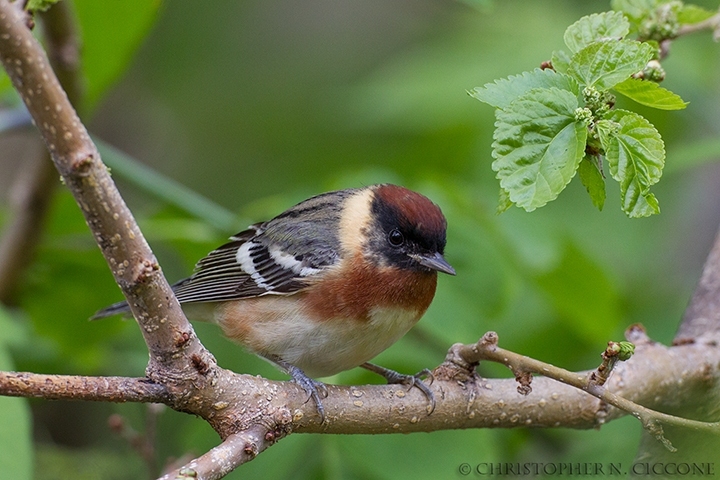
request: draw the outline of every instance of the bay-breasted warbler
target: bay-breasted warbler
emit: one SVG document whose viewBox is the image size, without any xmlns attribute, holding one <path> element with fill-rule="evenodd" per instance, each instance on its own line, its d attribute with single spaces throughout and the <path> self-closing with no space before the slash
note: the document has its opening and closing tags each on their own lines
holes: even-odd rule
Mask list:
<svg viewBox="0 0 720 480">
<path fill-rule="evenodd" d="M 326 193 L 303 201 L 269 221 L 252 225 L 199 261 L 192 275 L 172 287 L 188 318 L 218 323 L 226 336 L 283 369 L 316 401 L 320 415 L 324 414 L 318 390 L 325 390 L 323 384 L 311 378 L 331 375 L 361 365 L 384 376 L 391 382 L 414 385 L 422 390 L 434 406 L 433 395 L 418 376 L 402 375 L 367 362 L 401 338 L 424 314 L 434 297 L 438 271 L 452 275 L 456 272 L 443 257 L 446 240 L 446 221 L 439 207 L 424 196 L 400 186 L 381 184 Z M 130 310 L 124 301 L 97 312 L 95 319 Z"/>
</svg>

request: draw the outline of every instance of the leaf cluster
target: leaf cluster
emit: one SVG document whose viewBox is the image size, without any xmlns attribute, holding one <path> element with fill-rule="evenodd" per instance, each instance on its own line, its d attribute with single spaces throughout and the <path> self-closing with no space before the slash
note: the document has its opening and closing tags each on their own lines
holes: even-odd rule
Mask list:
<svg viewBox="0 0 720 480">
<path fill-rule="evenodd" d="M 659 202 L 649 188 L 660 180 L 665 162 L 665 148 L 660 133 L 648 120 L 636 112 L 615 108 L 615 94 L 620 94 L 642 105 L 663 110 L 680 110 L 688 105 L 680 97 L 657 84 L 665 76 L 659 61 L 658 41 L 674 37 L 680 22 L 696 22 L 708 17 L 705 10 L 676 1 L 662 2 L 654 0 L 619 0 L 612 3 L 615 10 L 583 17 L 567 28 L 563 38 L 569 52 L 557 50 L 543 68 L 501 79 L 469 91 L 471 96 L 496 108 L 492 166 L 501 188 L 498 212 L 502 212 L 514 204 L 530 212 L 555 199 L 577 173 L 596 207 L 602 211 L 605 201 L 605 163 L 610 177 L 620 184 L 621 209 L 630 217 L 645 217 L 659 212 Z M 638 34 L 638 40 L 628 38 L 632 31 Z M 649 34 L 650 30 L 664 34 Z"/>
</svg>

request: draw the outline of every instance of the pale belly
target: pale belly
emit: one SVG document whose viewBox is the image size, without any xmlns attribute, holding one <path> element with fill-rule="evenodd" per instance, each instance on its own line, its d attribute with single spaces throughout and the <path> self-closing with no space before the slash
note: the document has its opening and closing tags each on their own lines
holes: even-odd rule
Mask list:
<svg viewBox="0 0 720 480">
<path fill-rule="evenodd" d="M 331 320 L 320 323 L 309 320 L 303 312 L 297 310 L 290 312 L 282 307 L 283 315 L 274 315 L 266 311 L 264 316 L 250 315 L 254 320 L 251 324 L 238 319 L 253 309 L 252 301 L 245 300 L 234 305 L 220 304 L 215 311 L 215 319 L 227 336 L 260 356 L 275 356 L 301 369 L 310 377 L 323 377 L 353 368 L 372 359 L 402 337 L 420 318 L 421 312 L 395 308 L 379 308 L 371 311 L 369 319 L 363 321 Z M 235 319 L 228 323 L 229 318 Z"/>
</svg>

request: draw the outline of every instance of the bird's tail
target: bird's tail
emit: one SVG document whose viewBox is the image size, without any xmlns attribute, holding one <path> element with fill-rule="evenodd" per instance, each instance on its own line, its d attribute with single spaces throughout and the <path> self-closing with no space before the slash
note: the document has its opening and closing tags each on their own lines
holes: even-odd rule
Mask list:
<svg viewBox="0 0 720 480">
<path fill-rule="evenodd" d="M 96 320 L 104 318 L 118 314 L 126 314 L 130 312 L 130 307 L 126 301 L 121 301 L 108 306 L 100 310 L 93 315 L 89 320 Z"/>
</svg>

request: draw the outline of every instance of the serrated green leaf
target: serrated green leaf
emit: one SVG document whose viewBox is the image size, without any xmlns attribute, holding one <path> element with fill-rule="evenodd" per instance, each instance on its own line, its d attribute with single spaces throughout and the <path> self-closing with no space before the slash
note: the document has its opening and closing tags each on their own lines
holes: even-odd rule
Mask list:
<svg viewBox="0 0 720 480">
<path fill-rule="evenodd" d="M 655 82 L 642 80 L 630 77 L 614 86 L 613 90 L 643 105 L 663 110 L 677 110 L 684 109 L 687 105 L 680 96 L 660 86 Z"/>
<path fill-rule="evenodd" d="M 662 174 L 665 156 L 664 144 L 659 133 L 652 124 L 643 117 L 633 112 L 622 110 L 614 110 L 603 119 L 618 124 L 619 128 L 598 128 L 600 138 L 608 163 L 610 175 L 620 183 L 621 195 L 621 208 L 630 217 L 642 217 L 659 213 L 659 206 L 656 198 L 649 190 L 650 186 L 658 182 Z"/>
<path fill-rule="evenodd" d="M 684 4 L 678 13 L 678 22 L 682 24 L 693 24 L 701 22 L 713 16 L 716 12 L 701 7 L 693 4 Z"/>
<path fill-rule="evenodd" d="M 654 10 L 658 3 L 658 0 L 611 0 L 611 8 L 616 11 L 621 11 L 632 21 L 636 23 L 650 14 L 650 12 Z"/>
<path fill-rule="evenodd" d="M 587 156 L 586 155 L 580 163 L 578 171 L 579 176 L 582 183 L 585 187 L 590 197 L 593 204 L 601 211 L 603 209 L 606 197 L 605 186 L 605 181 L 597 165 L 592 159 Z"/>
<path fill-rule="evenodd" d="M 577 95 L 578 93 L 578 84 L 574 79 L 566 75 L 557 73 L 551 69 L 542 70 L 538 68 L 532 71 L 512 76 L 489 83 L 481 87 L 477 87 L 468 93 L 473 97 L 496 108 L 505 108 L 513 101 L 526 93 L 533 88 L 545 88 L 556 87 L 560 89 L 567 90 Z"/>
<path fill-rule="evenodd" d="M 496 172 L 502 188 L 508 193 L 512 202 L 529 212 L 556 198 L 574 176 L 585 149 L 587 130 L 583 123 L 575 121 L 575 111 L 578 107 L 577 97 L 569 91 L 556 88 L 545 89 L 541 88 L 531 90 L 511 103 L 507 108 L 496 111 L 496 118 L 493 148 L 494 161 L 491 168 Z"/>
<path fill-rule="evenodd" d="M 508 193 L 503 188 L 499 188 L 498 203 L 496 209 L 496 214 L 499 215 L 503 213 L 509 209 L 513 204 Z"/>
<path fill-rule="evenodd" d="M 559 73 L 566 73 L 569 67 L 571 59 L 569 55 L 565 51 L 561 50 L 557 50 L 552 53 L 551 60 L 552 65 L 554 70 Z"/>
<path fill-rule="evenodd" d="M 628 21 L 621 12 L 613 12 L 611 11 L 584 16 L 567 28 L 564 35 L 564 40 L 570 51 L 574 54 L 592 43 L 612 39 L 619 40 L 625 37 L 629 32 L 630 26 Z"/>
<path fill-rule="evenodd" d="M 632 40 L 623 40 L 619 41 L 609 41 L 593 43 L 574 54 L 568 72 L 582 84 L 588 86 L 593 86 L 599 91 L 604 91 L 627 79 L 631 75 L 643 69 L 654 54 L 654 50 L 652 46 Z"/>
<path fill-rule="evenodd" d="M 621 126 L 619 123 L 606 119 L 601 119 L 596 122 L 595 127 L 598 133 L 601 144 L 603 147 L 603 149 L 607 148 L 612 136 L 619 132 Z"/>
</svg>

